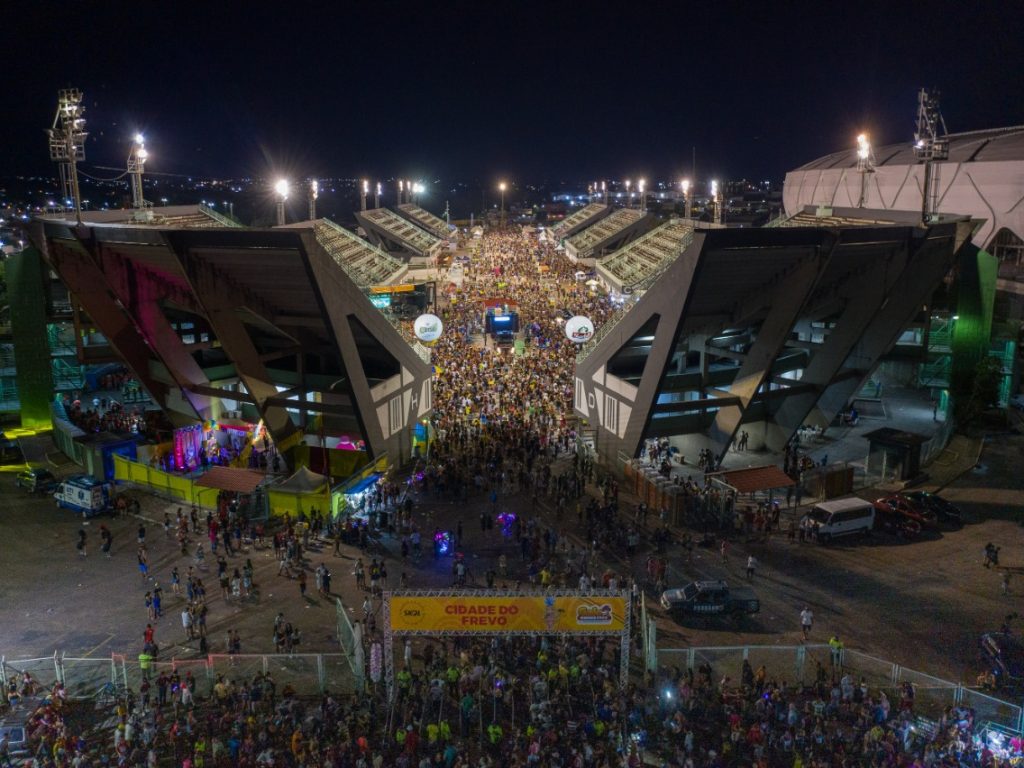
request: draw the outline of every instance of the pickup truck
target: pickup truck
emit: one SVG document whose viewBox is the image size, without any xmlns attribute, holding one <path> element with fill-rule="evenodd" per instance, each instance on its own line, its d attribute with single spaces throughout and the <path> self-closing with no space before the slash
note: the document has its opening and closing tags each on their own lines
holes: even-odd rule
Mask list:
<svg viewBox="0 0 1024 768">
<path fill-rule="evenodd" d="M 729 615 L 737 618 L 758 613 L 760 609 L 759 600 L 750 588 L 730 588 L 726 582 L 721 580 L 711 581 L 694 581 L 682 588 L 667 590 L 662 594 L 660 604 L 676 620 L 686 616 L 704 616 Z"/>
</svg>

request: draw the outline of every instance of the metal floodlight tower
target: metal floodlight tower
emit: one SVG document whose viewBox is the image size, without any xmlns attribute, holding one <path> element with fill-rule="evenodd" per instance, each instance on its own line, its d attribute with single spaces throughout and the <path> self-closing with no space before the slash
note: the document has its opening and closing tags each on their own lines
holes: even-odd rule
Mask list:
<svg viewBox="0 0 1024 768">
<path fill-rule="evenodd" d="M 380 182 L 376 183 L 374 202 L 375 204 L 375 208 L 380 208 L 380 199 L 382 192 L 382 186 Z"/>
<path fill-rule="evenodd" d="M 608 202 L 608 193 L 606 180 L 601 182 L 601 187 L 603 199 L 603 204 L 607 206 Z"/>
<path fill-rule="evenodd" d="M 687 219 L 692 219 L 692 197 L 690 193 L 690 181 L 684 178 L 681 182 L 681 188 L 684 199 L 684 217 Z"/>
<path fill-rule="evenodd" d="M 874 172 L 874 158 L 872 148 L 867 134 L 862 133 L 857 136 L 857 169 L 861 176 L 861 184 L 859 200 L 857 207 L 864 207 L 867 193 L 867 179 L 869 174 Z"/>
<path fill-rule="evenodd" d="M 285 205 L 289 192 L 289 182 L 285 179 L 279 179 L 275 184 L 274 188 L 277 198 L 276 206 L 277 220 L 277 226 L 284 226 L 286 222 L 285 209 Z"/>
<path fill-rule="evenodd" d="M 63 195 L 63 199 L 72 201 L 74 208 L 77 222 L 81 224 L 81 199 L 77 175 L 77 162 L 85 160 L 84 145 L 88 134 L 85 130 L 83 95 L 78 89 L 63 89 L 58 92 L 58 104 L 52 127 L 48 130 L 50 154 L 51 161 L 58 162 Z"/>
<path fill-rule="evenodd" d="M 646 212 L 646 196 L 645 192 L 646 186 L 646 181 L 642 177 L 638 182 L 639 205 L 641 213 Z"/>
<path fill-rule="evenodd" d="M 924 178 L 922 188 L 922 219 L 925 223 L 930 219 L 936 207 L 933 172 L 933 163 L 949 159 L 949 142 L 945 137 L 948 132 L 939 108 L 939 92 L 921 88 L 918 95 L 918 107 L 914 149 L 916 156 L 924 163 Z"/>
<path fill-rule="evenodd" d="M 631 209 L 631 194 L 630 192 L 631 180 L 627 179 L 624 183 L 625 188 L 626 192 L 626 207 Z"/>
<path fill-rule="evenodd" d="M 504 199 L 505 201 L 505 192 L 507 188 L 506 182 L 502 181 L 499 185 L 501 205 L 500 210 L 500 216 L 502 225 L 504 224 L 505 212 Z"/>
<path fill-rule="evenodd" d="M 404 202 L 403 199 L 404 183 L 402 180 L 398 180 L 398 205 L 400 205 Z"/>
<path fill-rule="evenodd" d="M 318 181 L 314 179 L 311 182 L 308 191 L 308 219 L 312 221 L 316 220 L 316 201 L 318 197 L 319 188 Z"/>
<path fill-rule="evenodd" d="M 710 182 L 710 194 L 713 217 L 713 222 L 717 224 L 721 224 L 721 206 L 718 195 L 718 183 L 715 179 Z"/>
<path fill-rule="evenodd" d="M 369 181 L 364 179 L 361 184 L 360 201 L 360 205 L 361 211 L 366 211 L 367 207 L 367 197 L 369 190 Z"/>
<path fill-rule="evenodd" d="M 140 210 L 152 205 L 145 201 L 144 197 L 142 177 L 145 163 L 148 158 L 148 153 L 145 147 L 144 136 L 140 133 L 134 136 L 128 159 L 127 168 L 130 180 L 133 208 Z"/>
</svg>

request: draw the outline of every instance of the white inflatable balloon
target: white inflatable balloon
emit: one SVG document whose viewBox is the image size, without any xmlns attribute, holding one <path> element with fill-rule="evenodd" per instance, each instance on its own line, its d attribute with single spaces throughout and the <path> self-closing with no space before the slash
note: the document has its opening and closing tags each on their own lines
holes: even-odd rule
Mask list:
<svg viewBox="0 0 1024 768">
<path fill-rule="evenodd" d="M 443 324 L 440 318 L 432 314 L 422 314 L 415 320 L 413 328 L 415 336 L 421 341 L 425 343 L 431 343 L 437 341 L 442 334 L 443 328 Z"/>
<path fill-rule="evenodd" d="M 582 344 L 592 338 L 595 332 L 593 324 L 588 317 L 579 315 L 571 317 L 565 324 L 564 330 L 567 337 L 573 342 Z"/>
</svg>

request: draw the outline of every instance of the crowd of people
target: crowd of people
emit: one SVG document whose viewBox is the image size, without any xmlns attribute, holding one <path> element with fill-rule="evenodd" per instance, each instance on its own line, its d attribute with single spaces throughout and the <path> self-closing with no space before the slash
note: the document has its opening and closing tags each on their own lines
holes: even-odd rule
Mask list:
<svg viewBox="0 0 1024 768">
<path fill-rule="evenodd" d="M 106 765 L 187 768 L 470 768 L 607 768 L 651 763 L 682 768 L 767 767 L 1009 765 L 1009 759 L 975 743 L 973 714 L 965 708 L 948 708 L 936 721 L 919 718 L 912 688 L 888 696 L 843 670 L 840 657 L 818 665 L 813 680 L 793 682 L 745 664 L 738 680 L 710 667 L 664 671 L 620 687 L 621 647 L 617 639 L 566 637 L 459 637 L 405 645 L 391 700 L 381 679 L 373 600 L 388 585 L 387 563 L 368 554 L 368 531 L 389 531 L 401 545 L 400 586 L 407 586 L 407 563 L 447 540 L 425 507 L 415 509 L 401 485 L 388 480 L 373 488 L 360 509 L 370 524 L 338 529 L 317 513 L 302 521 L 289 520 L 271 537 L 280 577 L 294 578 L 304 600 L 310 540 L 324 537 L 365 550 L 352 567 L 357 586 L 364 591 L 363 615 L 369 674 L 367 690 L 353 696 L 327 692 L 313 700 L 274 680 L 274 671 L 218 676 L 211 685 L 175 671 L 145 674 L 158 651 L 152 629 L 162 613 L 159 584 L 149 588 L 143 686 L 124 695 L 109 723 L 85 723 L 59 686 L 35 712 L 28 727 L 30 752 L 38 768 Z M 617 482 L 598 477 L 591 461 L 578 453 L 571 421 L 575 345 L 563 334 L 564 311 L 589 316 L 598 328 L 616 309 L 611 300 L 576 278 L 576 267 L 550 246 L 515 230 L 487 232 L 465 270 L 466 278 L 440 309 L 447 331 L 432 351 L 436 368 L 431 447 L 414 472 L 412 486 L 422 500 L 479 501 L 481 530 L 489 535 L 495 521 L 519 563 L 510 565 L 505 554 L 478 576 L 477 585 L 527 582 L 538 587 L 637 588 L 637 580 L 600 565 L 599 554 L 634 555 L 650 514 L 662 517 L 656 531 L 666 531 L 663 511 L 638 507 L 631 525 L 620 514 Z M 183 554 L 196 551 L 192 564 L 171 572 L 171 591 L 182 596 L 181 635 L 201 652 L 211 651 L 207 628 L 209 567 L 202 555 L 204 534 L 226 602 L 258 596 L 251 560 L 227 561 L 244 540 L 262 544 L 263 531 L 252 528 L 238 509 L 226 502 L 202 524 L 196 510 L 165 521 L 166 536 L 177 535 Z M 719 516 L 724 508 L 748 533 L 778 526 L 777 509 L 750 509 L 733 517 L 735 501 L 709 484 L 680 479 L 691 513 Z M 523 327 L 521 351 L 481 336 L 487 306 L 495 300 L 516 308 Z M 558 522 L 506 512 L 500 500 L 513 493 L 551 502 Z M 292 654 L 301 647 L 302 633 L 279 613 L 272 634 L 275 651 Z M 453 584 L 474 581 L 463 548 L 463 522 L 454 534 Z M 647 582 L 664 586 L 665 561 L 652 555 L 647 562 Z M 319 594 L 331 595 L 331 573 L 322 561 L 313 573 Z M 238 630 L 228 627 L 223 650 L 234 655 L 243 647 Z M 581 546 L 567 533 L 573 517 L 587 541 Z M 600 498 L 587 498 L 585 488 L 599 479 Z M 101 416 L 71 410 L 90 422 Z M 8 761 L 1 741 L 0 768 Z"/>
</svg>

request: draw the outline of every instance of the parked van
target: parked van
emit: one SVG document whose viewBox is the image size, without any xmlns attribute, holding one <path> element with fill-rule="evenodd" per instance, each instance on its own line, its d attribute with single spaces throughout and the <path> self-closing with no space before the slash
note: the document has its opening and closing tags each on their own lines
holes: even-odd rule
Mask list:
<svg viewBox="0 0 1024 768">
<path fill-rule="evenodd" d="M 874 526 L 875 510 L 871 503 L 858 498 L 846 498 L 816 504 L 802 519 L 801 524 L 810 535 L 821 543 L 826 543 L 836 537 L 870 532 Z"/>
<path fill-rule="evenodd" d="M 80 513 L 87 518 L 101 513 L 110 507 L 111 488 L 109 484 L 87 475 L 77 475 L 68 478 L 58 485 L 54 497 L 58 506 Z"/>
</svg>

